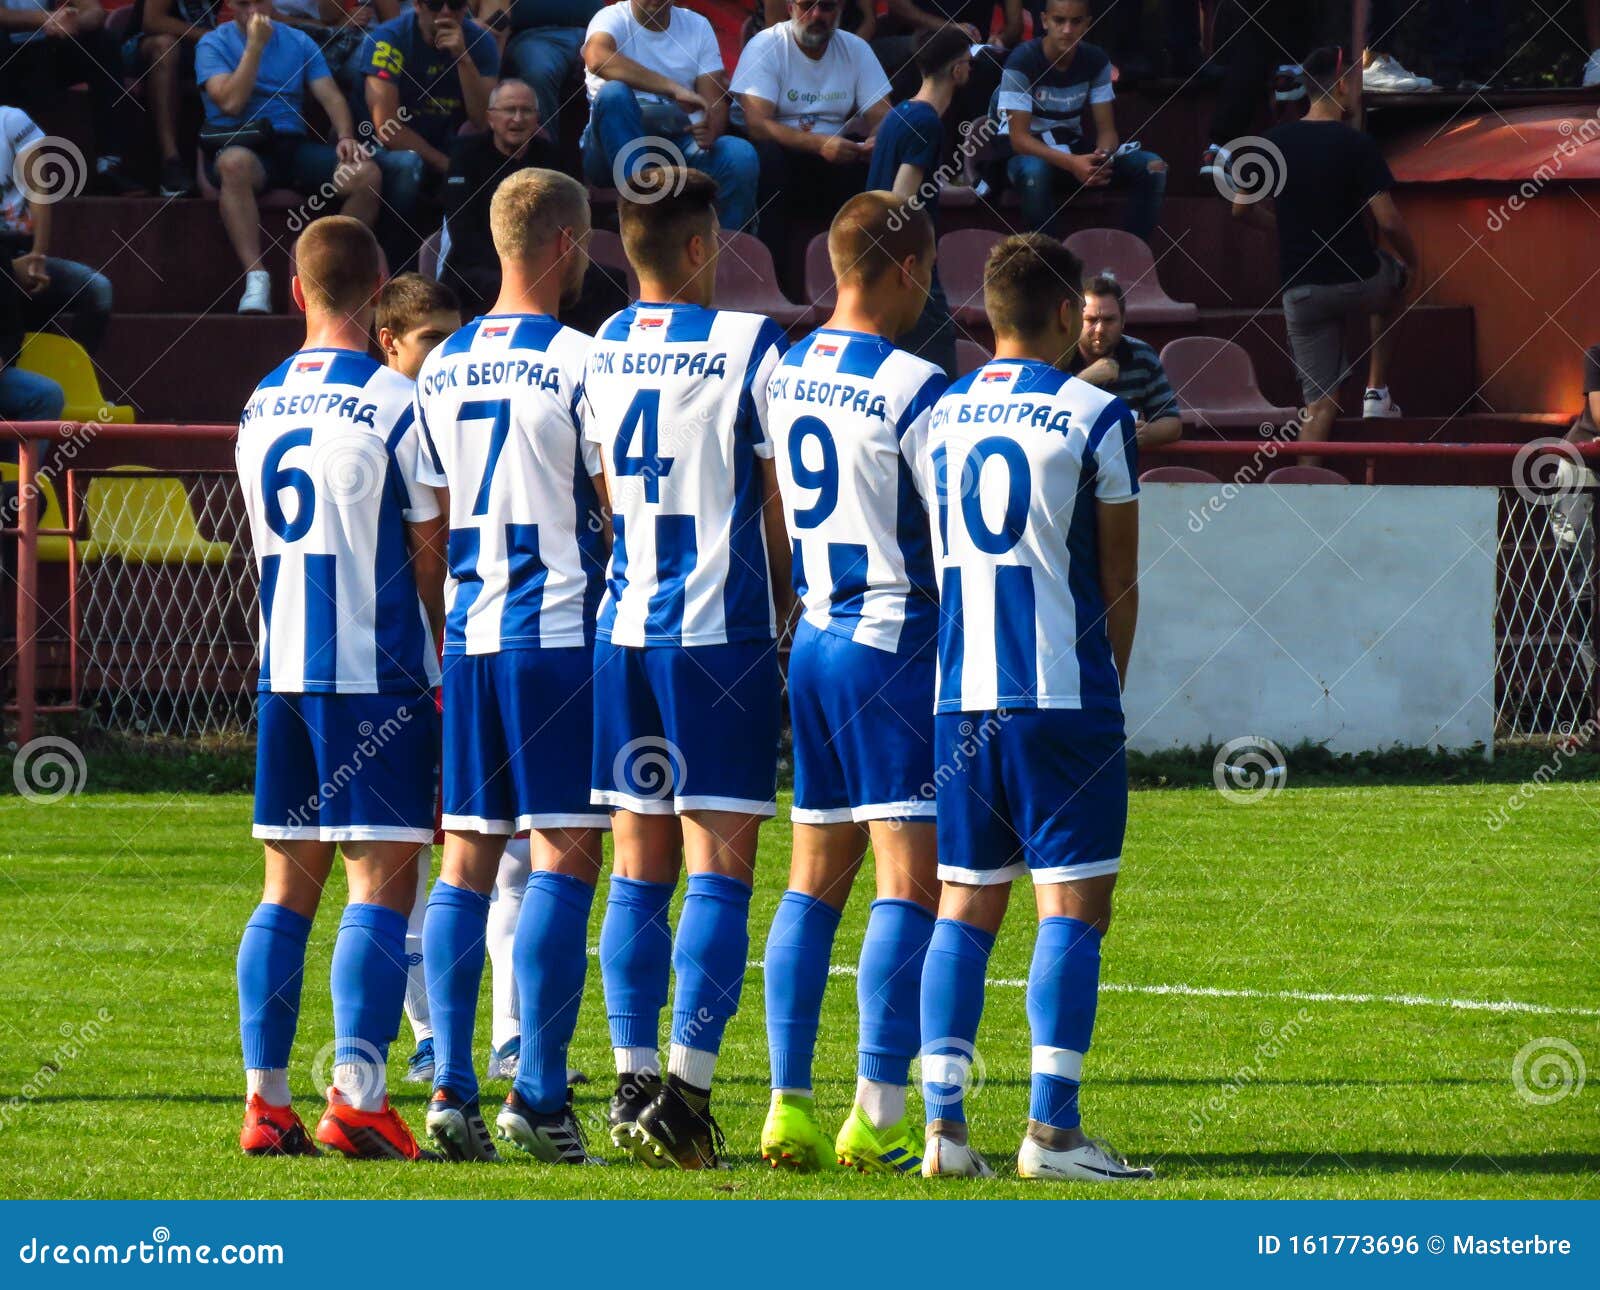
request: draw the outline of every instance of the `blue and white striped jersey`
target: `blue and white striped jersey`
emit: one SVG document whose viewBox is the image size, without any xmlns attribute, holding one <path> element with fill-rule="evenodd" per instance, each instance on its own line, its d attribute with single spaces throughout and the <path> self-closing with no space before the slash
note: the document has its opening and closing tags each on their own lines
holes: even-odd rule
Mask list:
<svg viewBox="0 0 1600 1290">
<path fill-rule="evenodd" d="M 611 491 L 613 549 L 598 633 L 618 646 L 703 645 L 774 638 L 775 617 L 762 515 L 762 484 L 756 458 L 772 457 L 767 421 L 767 382 L 788 344 L 780 327 L 761 315 L 680 304 L 638 304 L 619 312 L 602 327 L 589 352 L 583 406 L 585 434 L 601 451 Z"/>
<path fill-rule="evenodd" d="M 917 464 L 924 451 L 929 413 L 949 383 L 940 368 L 874 335 L 823 328 L 791 348 L 768 384 L 769 420 L 792 549 L 793 579 L 806 619 L 818 628 L 891 653 L 914 655 L 932 648 L 937 630 L 937 587 L 926 506 L 918 490 Z"/>
<path fill-rule="evenodd" d="M 1008 708 L 1121 709 L 1120 688 L 1105 627 L 1096 503 L 1133 501 L 1138 492 L 1133 414 L 1123 402 L 1041 361 L 995 360 L 954 383 L 930 415 L 926 465 L 935 498 L 941 602 L 937 712 L 980 711 Z"/>
<path fill-rule="evenodd" d="M 418 477 L 424 484 L 449 487 L 450 518 L 445 653 L 480 655 L 508 650 L 581 646 L 590 643 L 603 582 L 603 523 L 593 478 L 600 470 L 597 452 L 583 441 L 577 410 L 589 337 L 546 315 L 491 315 L 475 319 L 430 353 L 419 372 L 416 395 L 417 418 L 426 446 Z"/>
<path fill-rule="evenodd" d="M 437 684 L 440 671 L 409 558 L 405 524 L 438 516 L 434 494 L 414 481 L 422 446 L 412 411 L 412 382 L 361 352 L 317 347 L 296 352 L 259 383 L 241 414 L 236 450 L 236 464 L 260 576 L 260 692 L 358 694 L 420 692 Z"/>
</svg>

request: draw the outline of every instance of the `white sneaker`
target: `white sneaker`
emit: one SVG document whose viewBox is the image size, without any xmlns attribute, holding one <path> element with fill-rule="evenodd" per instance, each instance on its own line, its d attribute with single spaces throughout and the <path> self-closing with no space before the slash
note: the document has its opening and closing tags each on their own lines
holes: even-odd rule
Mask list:
<svg viewBox="0 0 1600 1290">
<path fill-rule="evenodd" d="M 948 1137 L 935 1134 L 927 1138 L 922 1164 L 923 1177 L 969 1177 L 988 1178 L 994 1176 L 994 1170 L 978 1152 L 967 1144 L 958 1143 Z"/>
<path fill-rule="evenodd" d="M 1432 90 L 1434 86 L 1431 79 L 1408 72 L 1393 55 L 1384 54 L 1377 57 L 1363 69 L 1363 89 L 1370 92 L 1420 92 Z"/>
<path fill-rule="evenodd" d="M 1116 1154 L 1104 1140 L 1089 1140 L 1077 1147 L 1062 1151 L 1050 1150 L 1038 1144 L 1030 1137 L 1025 1137 L 1018 1152 L 1017 1163 L 1019 1176 L 1028 1179 L 1099 1181 L 1119 1181 L 1150 1180 L 1156 1176 L 1152 1168 L 1133 1166 Z"/>
<path fill-rule="evenodd" d="M 254 270 L 247 273 L 245 290 L 237 307 L 237 312 L 243 314 L 268 314 L 272 312 L 270 274 L 265 270 Z"/>
<path fill-rule="evenodd" d="M 1583 87 L 1592 87 L 1600 84 L 1600 48 L 1590 53 L 1585 69 L 1582 81 Z"/>
<path fill-rule="evenodd" d="M 1381 390 L 1368 388 L 1365 392 L 1363 400 L 1363 419 L 1374 419 L 1399 418 L 1404 415 L 1399 405 L 1394 402 L 1387 389 Z"/>
</svg>

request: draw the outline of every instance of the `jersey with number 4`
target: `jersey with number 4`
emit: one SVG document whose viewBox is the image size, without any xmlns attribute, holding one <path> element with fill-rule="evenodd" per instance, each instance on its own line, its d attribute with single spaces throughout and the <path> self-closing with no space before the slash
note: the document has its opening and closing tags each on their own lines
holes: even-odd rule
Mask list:
<svg viewBox="0 0 1600 1290">
<path fill-rule="evenodd" d="M 417 417 L 426 445 L 418 476 L 422 483 L 449 488 L 450 517 L 445 653 L 478 655 L 520 649 L 582 646 L 591 643 L 602 582 L 602 521 L 593 476 L 599 473 L 598 455 L 582 439 L 577 410 L 589 337 L 546 315 L 489 315 L 472 321 L 429 354 L 419 373 L 416 394 Z"/>
<path fill-rule="evenodd" d="M 602 327 L 588 354 L 583 407 L 585 433 L 603 454 L 611 489 L 613 549 L 597 634 L 618 646 L 690 646 L 773 639 L 776 630 L 762 511 L 763 490 L 757 459 L 773 456 L 766 423 L 768 379 L 787 346 L 783 331 L 763 316 L 680 304 L 638 304 L 621 311 Z"/>
<path fill-rule="evenodd" d="M 297 351 L 256 386 L 240 418 L 236 463 L 260 578 L 260 692 L 333 694 L 418 693 L 437 684 L 440 672 L 409 558 L 405 524 L 438 516 L 434 494 L 414 481 L 421 443 L 413 417 L 411 380 L 352 350 L 320 348 Z"/>
<path fill-rule="evenodd" d="M 932 648 L 937 629 L 937 594 L 927 513 L 915 479 L 931 409 L 949 382 L 938 367 L 896 347 L 881 336 L 823 328 L 794 346 L 775 372 L 768 386 L 769 421 L 792 548 L 793 579 L 807 621 L 817 628 L 890 653 L 917 655 Z"/>
<path fill-rule="evenodd" d="M 930 414 L 926 468 L 934 492 L 940 580 L 938 712 L 1050 708 L 1120 710 L 1120 685 L 1111 652 L 1100 580 L 1100 545 L 1096 504 L 1134 501 L 1138 491 L 1133 415 L 1124 402 L 1041 361 L 995 360 L 954 383 Z"/>
</svg>

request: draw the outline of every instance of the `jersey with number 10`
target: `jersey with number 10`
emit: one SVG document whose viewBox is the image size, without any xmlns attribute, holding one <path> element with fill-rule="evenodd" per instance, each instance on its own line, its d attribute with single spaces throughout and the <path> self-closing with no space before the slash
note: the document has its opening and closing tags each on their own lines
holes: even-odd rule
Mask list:
<svg viewBox="0 0 1600 1290">
<path fill-rule="evenodd" d="M 438 516 L 434 495 L 413 479 L 421 447 L 412 412 L 412 381 L 354 350 L 320 348 L 297 351 L 259 383 L 241 414 L 235 460 L 260 576 L 260 692 L 323 694 L 419 693 L 439 683 L 436 656 L 410 564 L 405 524 Z"/>
<path fill-rule="evenodd" d="M 937 366 L 896 347 L 881 336 L 823 328 L 790 349 L 768 385 L 769 420 L 793 553 L 791 568 L 806 620 L 817 628 L 890 653 L 919 655 L 932 648 L 937 626 L 937 594 L 927 512 L 915 479 L 931 408 L 949 382 Z"/>
<path fill-rule="evenodd" d="M 941 605 L 937 711 L 942 713 L 1004 709 L 1121 709 L 1120 686 L 1104 621 L 1106 606 L 1101 590 L 1097 504 L 1134 501 L 1138 490 L 1133 416 L 1124 402 L 1041 361 L 995 360 L 953 383 L 929 417 L 927 468 L 935 495 Z"/>
<path fill-rule="evenodd" d="M 758 315 L 682 304 L 638 304 L 619 312 L 602 327 L 589 351 L 584 388 L 584 433 L 601 451 L 611 487 L 613 550 L 597 635 L 617 646 L 690 646 L 770 640 L 776 631 L 762 512 L 762 485 L 757 459 L 773 456 L 766 424 L 768 379 L 786 349 L 785 335 L 771 320 Z"/>
<path fill-rule="evenodd" d="M 587 336 L 546 315 L 490 315 L 473 320 L 430 353 L 417 375 L 417 416 L 427 447 L 419 475 L 423 483 L 449 487 L 450 517 L 445 654 L 481 655 L 516 649 L 572 647 L 590 644 L 602 583 L 602 526 L 593 476 L 599 473 L 598 456 L 582 440 L 577 414 Z"/>
</svg>

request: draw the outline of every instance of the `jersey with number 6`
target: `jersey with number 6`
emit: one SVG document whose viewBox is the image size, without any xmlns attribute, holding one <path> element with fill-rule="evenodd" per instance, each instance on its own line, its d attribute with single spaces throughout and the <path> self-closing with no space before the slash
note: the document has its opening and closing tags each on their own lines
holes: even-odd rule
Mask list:
<svg viewBox="0 0 1600 1290">
<path fill-rule="evenodd" d="M 418 478 L 425 484 L 449 487 L 450 517 L 445 653 L 478 655 L 518 649 L 582 646 L 590 643 L 602 584 L 602 521 L 593 478 L 600 470 L 597 453 L 582 440 L 577 410 L 589 337 L 546 315 L 490 315 L 473 320 L 430 353 L 419 372 L 416 393 L 417 419 L 426 443 Z"/>
<path fill-rule="evenodd" d="M 1138 493 L 1134 421 L 1124 402 L 1041 361 L 995 360 L 953 383 L 931 412 L 925 467 L 935 499 L 941 606 L 937 711 L 942 713 L 1010 708 L 1121 709 L 1120 689 L 1106 628 L 1096 503 L 1132 502 Z"/>
<path fill-rule="evenodd" d="M 410 562 L 404 524 L 438 516 L 434 494 L 414 481 L 421 444 L 412 409 L 412 381 L 358 352 L 325 348 L 297 351 L 259 383 L 240 417 L 236 463 L 260 578 L 260 692 L 334 694 L 417 693 L 438 684 L 439 668 Z"/>
<path fill-rule="evenodd" d="M 926 507 L 918 491 L 916 467 L 924 446 L 930 410 L 949 382 L 939 367 L 898 348 L 883 337 L 823 328 L 793 347 L 768 383 L 769 421 L 792 548 L 793 579 L 807 621 L 817 628 L 890 653 L 919 655 L 933 646 L 937 624 L 937 591 Z"/>
<path fill-rule="evenodd" d="M 613 550 L 597 635 L 618 646 L 701 645 L 773 639 L 775 626 L 757 459 L 773 456 L 766 423 L 768 378 L 788 345 L 781 329 L 765 316 L 689 305 L 640 303 L 615 315 L 601 328 L 588 354 L 583 407 L 585 434 L 601 450 L 611 487 Z"/>
</svg>

